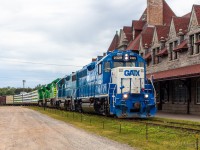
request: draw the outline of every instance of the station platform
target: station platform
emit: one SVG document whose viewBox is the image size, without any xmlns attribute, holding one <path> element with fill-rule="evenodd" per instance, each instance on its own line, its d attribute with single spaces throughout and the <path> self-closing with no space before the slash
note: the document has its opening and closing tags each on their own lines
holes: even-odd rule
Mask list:
<svg viewBox="0 0 200 150">
<path fill-rule="evenodd" d="M 200 122 L 200 115 L 196 115 L 186 114 L 176 114 L 172 113 L 158 112 L 155 117 L 162 118 L 172 119 L 179 120 L 184 120 L 189 121 Z"/>
</svg>

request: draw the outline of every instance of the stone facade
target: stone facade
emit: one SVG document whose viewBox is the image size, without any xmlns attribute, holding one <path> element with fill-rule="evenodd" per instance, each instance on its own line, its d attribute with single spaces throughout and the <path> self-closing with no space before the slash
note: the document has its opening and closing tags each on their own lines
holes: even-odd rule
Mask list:
<svg viewBox="0 0 200 150">
<path fill-rule="evenodd" d="M 132 28 L 132 39 L 128 41 L 125 32 L 121 30 L 120 38 L 118 48 L 121 50 L 127 50 L 125 49 L 136 51 L 140 54 L 146 59 L 147 65 L 147 76 L 154 75 L 155 79 L 155 84 L 157 95 L 158 109 L 166 112 L 190 114 L 196 114 L 200 115 L 200 5 L 193 5 L 192 12 L 182 17 L 177 17 L 166 3 L 164 0 L 147 0 L 147 8 L 143 14 L 147 14 L 145 25 L 141 23 L 142 20 L 134 21 Z M 137 36 L 135 34 L 137 31 Z M 168 21 L 171 20 L 171 23 Z"/>
</svg>

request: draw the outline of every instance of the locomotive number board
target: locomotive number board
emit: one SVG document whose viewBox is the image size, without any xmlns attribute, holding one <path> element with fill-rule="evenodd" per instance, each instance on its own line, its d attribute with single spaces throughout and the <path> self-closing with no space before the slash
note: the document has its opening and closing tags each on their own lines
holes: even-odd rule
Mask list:
<svg viewBox="0 0 200 150">
<path fill-rule="evenodd" d="M 129 59 L 132 60 L 137 60 L 137 57 L 133 56 L 130 56 Z"/>
<path fill-rule="evenodd" d="M 119 56 L 113 56 L 113 60 L 123 60 L 123 56 L 121 55 Z"/>
<path fill-rule="evenodd" d="M 124 59 L 122 55 L 117 55 L 119 56 L 113 56 L 113 60 L 123 60 Z M 129 56 L 129 60 L 133 61 L 137 60 L 137 57 L 133 56 Z"/>
</svg>

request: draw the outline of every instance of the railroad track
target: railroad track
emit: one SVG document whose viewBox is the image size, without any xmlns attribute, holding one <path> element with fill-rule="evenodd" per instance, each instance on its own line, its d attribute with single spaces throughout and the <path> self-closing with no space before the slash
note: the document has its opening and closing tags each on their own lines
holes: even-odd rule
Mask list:
<svg viewBox="0 0 200 150">
<path fill-rule="evenodd" d="M 168 121 L 160 119 L 155 120 L 147 119 L 143 120 L 145 119 L 122 119 L 120 120 L 127 121 L 131 121 L 142 124 L 146 125 L 157 126 L 165 127 L 170 128 L 182 130 L 190 132 L 197 133 L 199 134 L 200 132 L 200 124 L 185 123 L 181 122 L 172 121 Z M 103 116 L 101 115 L 88 113 L 84 113 L 83 114 L 88 115 Z M 58 109 L 56 108 L 50 108 L 53 109 Z M 112 117 L 107 117 L 110 118 L 114 118 Z M 115 119 L 117 119 L 116 117 Z"/>
<path fill-rule="evenodd" d="M 144 120 L 138 119 L 140 120 L 134 120 L 134 122 L 136 122 L 140 123 L 154 126 L 158 126 L 170 128 L 178 129 L 182 130 L 196 133 L 200 133 L 200 124 L 192 124 L 188 123 L 174 122 L 169 121 L 157 120 Z"/>
</svg>

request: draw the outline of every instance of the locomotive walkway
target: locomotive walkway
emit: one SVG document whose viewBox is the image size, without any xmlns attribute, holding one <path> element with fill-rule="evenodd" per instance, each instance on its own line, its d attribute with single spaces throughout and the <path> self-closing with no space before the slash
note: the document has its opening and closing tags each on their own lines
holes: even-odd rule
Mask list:
<svg viewBox="0 0 200 150">
<path fill-rule="evenodd" d="M 118 143 L 99 136 L 94 135 L 86 132 L 80 129 L 78 129 L 66 123 L 51 118 L 38 112 L 26 108 L 20 107 L 13 107 L 0 107 L 0 150 L 106 150 L 133 150 L 129 146 Z"/>
<path fill-rule="evenodd" d="M 196 115 L 186 114 L 178 114 L 170 113 L 158 112 L 156 115 L 156 117 L 161 118 L 165 118 L 178 120 L 182 120 L 191 121 L 200 122 L 200 116 Z"/>
</svg>

